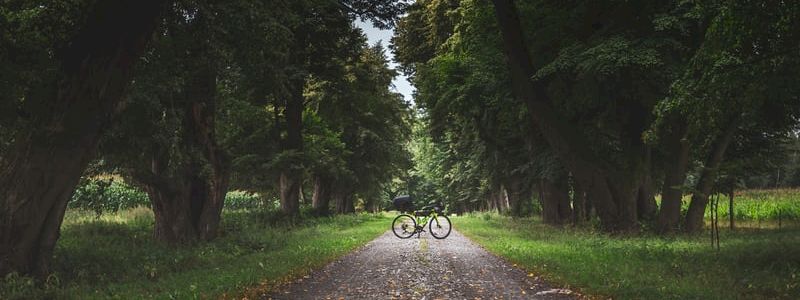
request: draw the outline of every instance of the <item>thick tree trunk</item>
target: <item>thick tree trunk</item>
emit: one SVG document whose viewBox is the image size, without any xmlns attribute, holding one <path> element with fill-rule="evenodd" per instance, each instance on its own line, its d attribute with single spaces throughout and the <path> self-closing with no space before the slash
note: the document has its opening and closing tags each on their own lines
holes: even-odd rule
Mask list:
<svg viewBox="0 0 800 300">
<path fill-rule="evenodd" d="M 649 147 L 644 151 L 646 151 L 642 178 L 639 187 L 637 195 L 637 199 L 638 219 L 643 220 L 652 221 L 655 217 L 657 209 L 657 205 L 655 199 L 655 195 L 653 191 L 653 185 L 651 165 L 651 150 Z"/>
<path fill-rule="evenodd" d="M 726 149 L 732 140 L 738 124 L 737 120 L 730 123 L 723 133 L 717 139 L 712 146 L 711 151 L 700 174 L 698 181 L 693 193 L 686 217 L 685 230 L 688 232 L 696 232 L 703 228 L 703 223 L 704 212 L 715 181 L 718 169 L 723 160 Z"/>
<path fill-rule="evenodd" d="M 570 201 L 568 187 L 566 182 L 566 178 L 554 180 L 545 179 L 541 180 L 542 194 L 541 205 L 542 203 L 542 215 L 544 224 L 558 225 L 566 223 L 570 218 L 572 214 L 572 210 L 570 206 Z"/>
<path fill-rule="evenodd" d="M 355 210 L 352 193 L 345 189 L 339 188 L 333 188 L 332 193 L 332 200 L 334 201 L 336 208 L 336 214 L 343 214 L 354 213 Z"/>
<path fill-rule="evenodd" d="M 199 237 L 199 233 L 195 225 L 199 216 L 197 212 L 197 204 L 193 205 L 192 193 L 193 187 L 191 169 L 187 166 L 183 166 L 184 176 L 178 176 L 173 179 L 160 173 L 167 168 L 168 160 L 165 151 L 154 156 L 151 162 L 151 172 L 145 177 L 141 176 L 136 179 L 144 184 L 144 188 L 152 204 L 155 220 L 153 235 L 156 240 L 171 244 L 176 244 L 196 241 Z"/>
<path fill-rule="evenodd" d="M 302 153 L 303 149 L 302 130 L 302 115 L 304 98 L 302 92 L 305 85 L 305 80 L 299 79 L 294 81 L 293 86 L 294 90 L 292 95 L 288 98 L 285 109 L 286 129 L 287 134 L 284 143 L 284 151 L 288 151 L 293 152 L 292 156 L 295 157 L 291 162 L 289 167 L 281 172 L 279 182 L 281 202 L 281 209 L 283 213 L 289 216 L 299 216 L 300 187 L 302 180 L 302 170 L 301 163 L 298 156 Z"/>
<path fill-rule="evenodd" d="M 515 96 L 525 101 L 532 119 L 541 131 L 550 146 L 579 183 L 585 188 L 587 193 L 592 195 L 592 200 L 604 228 L 610 231 L 625 231 L 638 229 L 636 206 L 636 195 L 626 189 L 637 179 L 624 175 L 634 173 L 629 170 L 609 169 L 601 167 L 600 160 L 590 151 L 591 147 L 578 128 L 566 122 L 553 107 L 544 87 L 540 82 L 534 82 L 530 80 L 535 73 L 523 36 L 516 9 L 512 0 L 493 0 L 496 15 L 503 39 Z"/>
<path fill-rule="evenodd" d="M 497 197 L 498 193 L 493 190 L 489 190 L 487 197 L 487 203 L 486 203 L 488 211 L 493 211 L 497 210 L 499 212 L 498 206 L 497 208 L 498 201 Z"/>
<path fill-rule="evenodd" d="M 364 198 L 364 210 L 371 213 L 374 213 L 379 211 L 379 206 L 377 201 L 375 200 L 378 198 L 371 195 L 366 195 Z M 353 212 L 355 212 L 355 209 L 353 209 Z"/>
<path fill-rule="evenodd" d="M 664 135 L 664 148 L 666 152 L 666 162 L 664 166 L 664 179 L 662 190 L 661 208 L 659 212 L 658 221 L 658 231 L 664 233 L 671 232 L 677 229 L 680 219 L 680 215 L 683 191 L 682 189 L 686 176 L 689 159 L 689 143 L 687 138 L 688 128 L 685 120 L 675 118 L 668 132 Z"/>
<path fill-rule="evenodd" d="M 320 175 L 316 175 L 314 179 L 314 192 L 312 198 L 312 204 L 313 210 L 316 215 L 323 216 L 329 214 L 329 203 L 331 196 L 331 180 L 328 179 Z"/>
<path fill-rule="evenodd" d="M 207 241 L 213 239 L 217 236 L 222 210 L 230 179 L 230 173 L 227 156 L 217 143 L 215 134 L 217 90 L 216 71 L 209 59 L 199 65 L 198 72 L 190 83 L 192 87 L 187 92 L 187 99 L 190 100 L 186 114 L 188 118 L 187 132 L 194 141 L 193 146 L 198 148 L 203 155 L 204 161 L 193 162 L 193 165 L 198 166 L 193 175 L 193 203 L 202 203 L 201 210 L 197 224 L 200 239 Z M 208 166 L 211 172 L 203 172 L 204 166 Z"/>
<path fill-rule="evenodd" d="M 164 6 L 164 1 L 148 0 L 97 1 L 88 16 L 85 24 L 64 50 L 57 54 L 61 60 L 59 81 L 43 89 L 51 91 L 41 98 L 29 99 L 29 104 L 39 110 L 31 112 L 35 115 L 29 128 L 21 130 L 7 154 L 0 163 L 0 267 L 0 277 L 10 272 L 42 276 L 48 273 L 48 266 L 57 240 L 67 203 L 84 169 L 95 153 L 98 142 L 131 79 L 131 70 L 150 40 Z"/>
<path fill-rule="evenodd" d="M 299 216 L 299 190 L 300 180 L 297 179 L 297 172 L 287 171 L 282 171 L 279 178 L 280 198 L 280 205 L 282 212 L 288 216 Z"/>
<path fill-rule="evenodd" d="M 228 187 L 230 173 L 225 155 L 216 142 L 215 133 L 216 99 L 216 71 L 204 55 L 207 49 L 202 49 L 195 53 L 199 64 L 191 66 L 195 71 L 185 87 L 185 109 L 183 115 L 183 134 L 180 147 L 184 154 L 173 158 L 169 157 L 166 148 L 152 157 L 150 174 L 140 175 L 139 180 L 144 184 L 152 202 L 155 216 L 154 238 L 157 240 L 172 244 L 191 242 L 198 240 L 209 241 L 217 236 L 223 206 Z M 202 158 L 191 154 L 196 152 L 202 153 Z M 171 168 L 169 161 L 173 160 Z M 175 169 L 170 173 L 169 168 Z"/>
<path fill-rule="evenodd" d="M 206 241 L 216 238 L 220 219 L 221 205 L 217 205 L 219 194 L 213 191 L 216 184 L 223 184 L 203 177 L 190 175 L 190 170 L 199 171 L 198 169 L 186 167 L 186 178 L 156 177 L 162 184 L 145 184 L 145 190 L 151 200 L 155 217 L 154 236 L 156 240 L 170 244 L 179 244 L 195 242 L 199 240 Z"/>
</svg>

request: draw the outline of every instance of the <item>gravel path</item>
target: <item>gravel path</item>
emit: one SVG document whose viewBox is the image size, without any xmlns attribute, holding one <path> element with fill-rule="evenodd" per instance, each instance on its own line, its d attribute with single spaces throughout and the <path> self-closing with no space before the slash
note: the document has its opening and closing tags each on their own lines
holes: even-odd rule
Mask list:
<svg viewBox="0 0 800 300">
<path fill-rule="evenodd" d="M 438 240 L 423 232 L 421 238 L 399 239 L 389 231 L 361 248 L 295 282 L 277 288 L 271 295 L 267 295 L 262 299 L 576 299 L 576 295 L 569 290 L 553 289 L 537 277 L 530 277 L 523 271 L 494 256 L 454 230 L 447 239 Z"/>
</svg>

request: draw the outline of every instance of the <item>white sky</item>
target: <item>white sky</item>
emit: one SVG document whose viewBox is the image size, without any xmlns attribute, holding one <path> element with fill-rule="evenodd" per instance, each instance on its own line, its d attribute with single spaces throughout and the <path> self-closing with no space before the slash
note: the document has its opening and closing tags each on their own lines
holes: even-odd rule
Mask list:
<svg viewBox="0 0 800 300">
<path fill-rule="evenodd" d="M 393 34 L 393 30 L 381 30 L 374 27 L 371 23 L 358 20 L 355 24 L 364 31 L 368 38 L 368 40 L 371 45 L 381 41 L 384 47 L 387 47 Z M 413 102 L 413 97 L 412 95 L 414 88 L 408 81 L 405 75 L 400 74 L 393 82 L 394 87 L 396 91 L 404 95 L 406 101 Z M 394 61 L 394 54 L 387 48 L 386 54 L 391 59 L 390 63 L 390 67 L 394 68 L 398 65 Z"/>
</svg>

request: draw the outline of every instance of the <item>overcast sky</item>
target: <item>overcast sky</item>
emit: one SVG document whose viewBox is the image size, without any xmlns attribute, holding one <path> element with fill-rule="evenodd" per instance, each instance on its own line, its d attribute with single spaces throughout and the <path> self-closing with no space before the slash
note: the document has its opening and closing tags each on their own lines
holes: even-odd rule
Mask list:
<svg viewBox="0 0 800 300">
<path fill-rule="evenodd" d="M 367 36 L 370 44 L 374 44 L 380 40 L 385 47 L 387 47 L 393 34 L 393 30 L 381 30 L 374 27 L 368 22 L 357 21 L 357 26 L 363 30 Z M 396 77 L 393 83 L 397 92 L 402 93 L 407 101 L 413 102 L 412 94 L 414 89 L 405 76 L 401 74 L 397 77 Z M 390 66 L 394 68 L 396 67 L 396 63 L 394 63 L 393 53 L 387 48 L 386 54 L 391 59 Z"/>
</svg>

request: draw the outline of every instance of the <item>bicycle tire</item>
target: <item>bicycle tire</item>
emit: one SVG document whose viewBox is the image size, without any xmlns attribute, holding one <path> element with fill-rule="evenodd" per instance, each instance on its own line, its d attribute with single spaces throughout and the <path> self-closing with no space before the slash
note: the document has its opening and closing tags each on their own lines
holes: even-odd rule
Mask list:
<svg viewBox="0 0 800 300">
<path fill-rule="evenodd" d="M 436 218 L 429 221 L 429 231 L 434 238 L 439 239 L 443 239 L 448 237 L 452 230 L 452 224 L 449 218 L 445 215 L 438 215 Z M 436 229 L 441 229 L 442 221 L 442 220 L 446 222 L 447 229 L 446 230 L 443 235 L 439 234 L 439 236 L 433 229 L 434 223 L 436 223 L 438 228 Z"/>
<path fill-rule="evenodd" d="M 392 223 L 392 230 L 395 235 L 396 236 L 401 239 L 406 239 L 411 237 L 415 234 L 416 228 L 416 220 L 412 216 L 405 214 L 401 214 L 394 219 Z M 410 228 L 408 228 L 408 224 L 398 224 L 399 220 L 401 223 L 410 221 Z"/>
</svg>

